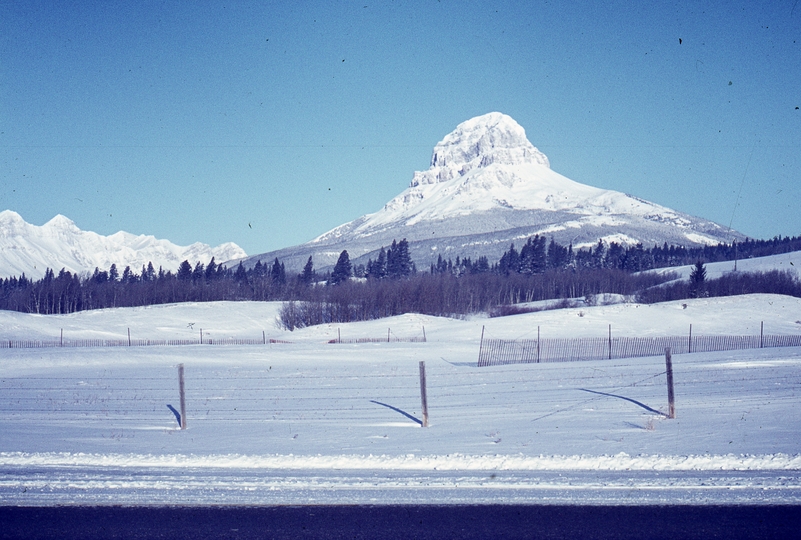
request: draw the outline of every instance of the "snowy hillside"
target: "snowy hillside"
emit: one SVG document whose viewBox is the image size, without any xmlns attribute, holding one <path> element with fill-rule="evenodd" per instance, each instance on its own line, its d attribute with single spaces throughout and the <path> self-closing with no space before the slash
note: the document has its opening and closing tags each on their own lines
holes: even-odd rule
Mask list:
<svg viewBox="0 0 801 540">
<path fill-rule="evenodd" d="M 277 320 L 281 302 L 224 302 L 186 303 L 130 308 L 113 308 L 47 316 L 0 310 L 0 340 L 21 340 L 74 339 L 124 340 L 129 334 L 135 339 L 198 339 L 201 330 L 205 339 L 253 338 L 259 340 L 263 337 L 296 343 L 321 344 L 336 338 L 386 337 L 388 327 L 395 337 L 417 337 L 426 328 L 428 342 L 459 342 L 477 350 L 482 327 L 486 329 L 486 337 L 505 339 L 531 339 L 540 326 L 542 338 L 605 337 L 610 323 L 616 336 L 684 335 L 691 323 L 697 335 L 757 335 L 763 322 L 766 333 L 778 334 L 801 334 L 801 299 L 782 295 L 754 294 L 740 296 L 685 300 L 656 304 L 623 303 L 611 305 L 553 310 L 499 318 L 473 317 L 462 320 L 415 314 L 408 314 L 379 320 L 342 324 L 329 324 L 288 331 L 280 329 Z"/>
<path fill-rule="evenodd" d="M 797 275 L 801 272 L 801 251 L 797 251 L 769 256 L 736 260 L 736 270 L 740 272 L 764 272 L 772 270 L 787 271 Z M 735 261 L 724 261 L 704 264 L 707 279 L 716 279 L 735 270 Z M 660 274 L 675 273 L 679 279 L 688 280 L 695 265 L 686 265 L 684 266 L 656 269 L 648 272 Z"/>
<path fill-rule="evenodd" d="M 475 367 L 483 327 L 484 338 L 531 339 L 539 329 L 547 337 L 606 336 L 610 324 L 614 334 L 643 336 L 686 333 L 690 323 L 698 334 L 758 334 L 762 321 L 767 334 L 801 333 L 801 299 L 772 295 L 750 295 L 649 305 L 626 304 L 525 314 L 501 318 L 460 320 L 413 315 L 285 332 L 274 327 L 279 303 L 213 303 L 102 310 L 56 317 L 0 312 L 0 339 L 57 337 L 121 337 L 150 338 L 206 336 L 252 338 L 265 336 L 287 343 L 89 348 L 0 349 L 4 373 L 0 383 L 0 505 L 80 504 L 276 504 L 519 503 L 530 504 L 801 504 L 801 422 L 798 417 L 801 358 L 799 347 L 674 355 L 677 418 L 667 419 L 665 360 L 661 357 L 621 360 Z M 333 337 L 419 336 L 425 327 L 427 343 L 328 344 Z M 178 430 L 178 364 L 185 365 L 187 430 Z M 422 429 L 418 362 L 425 361 L 430 426 Z"/>
<path fill-rule="evenodd" d="M 571 243 L 576 247 L 596 244 L 600 239 L 625 245 L 643 244 L 647 246 L 669 244 L 690 246 L 742 240 L 742 235 L 719 225 L 622 193 L 581 184 L 551 170 L 548 158 L 527 140 L 524 129 L 509 116 L 495 112 L 474 118 L 462 123 L 434 147 L 429 170 L 415 172 L 408 188 L 375 213 L 368 214 L 325 233 L 306 244 L 251 258 L 250 264 L 275 257 L 285 260 L 288 267 L 300 267 L 311 254 L 320 268 L 334 263 L 341 249 L 348 249 L 352 261 L 365 262 L 382 246 L 387 246 L 395 239 L 408 238 L 413 259 L 422 268 L 435 261 L 438 255 L 453 258 L 457 256 L 476 258 L 482 254 L 496 260 L 512 241 L 519 244 L 534 233 L 551 237 L 564 245 Z"/>
<path fill-rule="evenodd" d="M 40 279 L 49 267 L 57 273 L 63 268 L 74 273 L 92 272 L 96 267 L 106 271 L 115 263 L 121 274 L 126 265 L 137 273 L 151 261 L 157 271 L 159 267 L 175 272 L 182 261 L 187 260 L 194 265 L 197 261 L 207 264 L 213 256 L 219 262 L 245 257 L 245 252 L 235 244 L 227 243 L 213 248 L 205 244 L 197 243 L 187 246 L 178 246 L 166 240 L 159 240 L 152 236 L 136 235 L 121 231 L 109 236 L 103 236 L 90 231 L 82 231 L 69 219 L 60 214 L 41 226 L 29 225 L 18 213 L 8 210 L 0 212 L 0 277 L 20 276 L 24 273 L 29 278 Z"/>
</svg>

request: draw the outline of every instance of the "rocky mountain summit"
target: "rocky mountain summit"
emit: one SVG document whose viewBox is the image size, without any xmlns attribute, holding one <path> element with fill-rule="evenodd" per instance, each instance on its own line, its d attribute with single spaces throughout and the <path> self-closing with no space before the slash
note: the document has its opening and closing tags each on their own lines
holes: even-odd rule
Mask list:
<svg viewBox="0 0 801 540">
<path fill-rule="evenodd" d="M 548 158 L 527 139 L 524 129 L 508 115 L 494 112 L 464 121 L 434 147 L 429 170 L 414 172 L 409 187 L 376 212 L 337 227 L 302 245 L 251 257 L 245 262 L 248 266 L 277 257 L 286 263 L 287 268 L 301 268 L 310 255 L 319 269 L 333 265 L 342 249 L 347 249 L 354 263 L 363 263 L 376 256 L 380 247 L 390 245 L 393 239 L 407 238 L 411 255 L 418 268 L 427 268 L 440 254 L 444 258 L 487 256 L 494 261 L 513 243 L 522 244 L 528 237 L 538 234 L 575 247 L 594 245 L 600 240 L 628 246 L 640 243 L 647 247 L 665 244 L 693 246 L 744 239 L 744 235 L 704 219 L 695 217 L 620 192 L 593 187 L 573 181 L 552 170 Z"/>
</svg>

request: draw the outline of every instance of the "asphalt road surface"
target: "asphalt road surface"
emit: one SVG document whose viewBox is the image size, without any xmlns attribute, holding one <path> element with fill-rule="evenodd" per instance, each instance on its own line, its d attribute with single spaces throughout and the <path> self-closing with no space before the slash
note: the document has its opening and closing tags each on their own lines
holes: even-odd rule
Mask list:
<svg viewBox="0 0 801 540">
<path fill-rule="evenodd" d="M 476 506 L 427 505 L 415 506 L 260 506 L 246 507 L 224 506 L 190 507 L 106 506 L 0 507 L 0 539 L 153 538 L 194 539 L 198 538 L 243 539 L 260 538 L 283 539 L 332 538 L 337 539 L 426 538 L 530 538 L 663 539 L 667 540 L 724 538 L 728 540 L 747 539 L 786 539 L 801 538 L 801 506 L 516 506 L 498 505 Z"/>
</svg>

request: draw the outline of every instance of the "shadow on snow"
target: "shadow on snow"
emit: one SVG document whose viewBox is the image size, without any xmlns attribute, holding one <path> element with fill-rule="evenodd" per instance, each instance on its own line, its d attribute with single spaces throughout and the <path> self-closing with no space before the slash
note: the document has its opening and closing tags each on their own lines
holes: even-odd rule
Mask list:
<svg viewBox="0 0 801 540">
<path fill-rule="evenodd" d="M 634 399 L 623 396 L 602 392 L 587 389 L 579 388 L 579 390 L 590 393 L 611 397 L 622 399 L 630 402 L 650 412 L 663 416 L 668 417 L 665 413 L 654 409 Z"/>
<path fill-rule="evenodd" d="M 380 402 L 374 400 L 370 400 L 370 402 L 386 407 L 395 411 L 401 414 L 422 426 L 422 420 L 418 419 L 412 415 L 396 407 Z"/>
</svg>

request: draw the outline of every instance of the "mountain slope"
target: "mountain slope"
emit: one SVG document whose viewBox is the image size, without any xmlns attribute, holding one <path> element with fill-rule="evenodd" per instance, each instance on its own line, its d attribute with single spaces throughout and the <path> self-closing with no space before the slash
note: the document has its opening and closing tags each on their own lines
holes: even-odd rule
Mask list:
<svg viewBox="0 0 801 540">
<path fill-rule="evenodd" d="M 219 261 L 245 257 L 245 252 L 235 244 L 228 243 L 212 248 L 206 244 L 196 243 L 189 246 L 178 246 L 166 240 L 159 240 L 152 236 L 136 235 L 121 231 L 109 236 L 103 236 L 93 232 L 80 230 L 72 221 L 59 214 L 41 227 L 27 223 L 17 212 L 7 210 L 0 213 L 0 277 L 25 275 L 30 278 L 40 279 L 48 267 L 57 272 L 63 268 L 73 273 L 92 272 L 96 267 L 105 270 L 115 263 L 121 274 L 126 265 L 137 273 L 151 261 L 156 269 L 160 267 L 174 272 L 183 260 L 188 260 L 194 265 L 197 261 L 207 264 L 213 256 Z"/>
<path fill-rule="evenodd" d="M 495 259 L 514 242 L 520 243 L 533 234 L 546 235 L 565 245 L 571 243 L 576 247 L 595 244 L 600 239 L 626 245 L 641 243 L 647 246 L 664 243 L 688 246 L 728 242 L 745 236 L 710 221 L 695 217 L 619 192 L 597 188 L 573 181 L 552 170 L 547 157 L 529 142 L 522 127 L 507 115 L 496 112 L 477 117 L 462 123 L 435 146 L 429 170 L 415 173 L 409 187 L 378 211 L 337 227 L 302 245 L 250 258 L 247 264 L 278 257 L 290 268 L 299 268 L 311 254 L 318 268 L 332 265 L 341 251 L 346 248 L 355 262 L 363 262 L 395 239 L 408 238 L 410 252 L 418 267 L 426 267 L 438 257 L 476 257 L 482 255 Z"/>
</svg>

